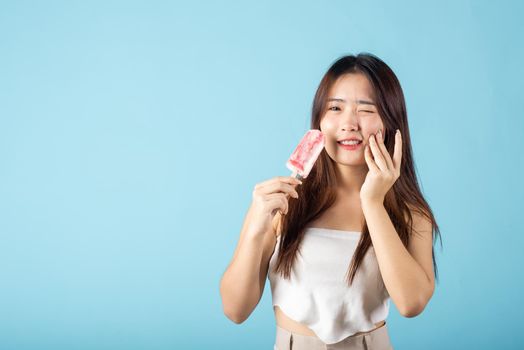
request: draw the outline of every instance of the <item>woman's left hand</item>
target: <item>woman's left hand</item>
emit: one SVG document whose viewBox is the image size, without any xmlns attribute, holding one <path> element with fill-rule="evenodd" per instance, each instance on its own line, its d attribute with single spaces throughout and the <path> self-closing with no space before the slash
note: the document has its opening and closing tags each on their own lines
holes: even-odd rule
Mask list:
<svg viewBox="0 0 524 350">
<path fill-rule="evenodd" d="M 372 134 L 369 139 L 365 149 L 365 159 L 369 169 L 360 191 L 360 197 L 362 201 L 383 203 L 385 196 L 400 175 L 400 169 L 402 153 L 402 140 L 399 130 L 395 135 L 395 139 L 393 159 L 392 160 L 383 141 L 384 140 L 380 129 L 376 137 Z"/>
</svg>

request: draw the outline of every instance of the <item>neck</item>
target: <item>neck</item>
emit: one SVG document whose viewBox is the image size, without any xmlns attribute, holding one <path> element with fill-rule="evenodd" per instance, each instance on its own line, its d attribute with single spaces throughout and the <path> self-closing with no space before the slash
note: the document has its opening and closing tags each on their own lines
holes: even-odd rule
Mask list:
<svg viewBox="0 0 524 350">
<path fill-rule="evenodd" d="M 368 168 L 366 164 L 362 165 L 342 165 L 338 164 L 336 168 L 337 168 L 337 176 L 338 186 L 337 190 L 340 195 L 344 196 L 359 197 L 361 188 L 365 180 L 366 176 L 368 172 Z"/>
</svg>

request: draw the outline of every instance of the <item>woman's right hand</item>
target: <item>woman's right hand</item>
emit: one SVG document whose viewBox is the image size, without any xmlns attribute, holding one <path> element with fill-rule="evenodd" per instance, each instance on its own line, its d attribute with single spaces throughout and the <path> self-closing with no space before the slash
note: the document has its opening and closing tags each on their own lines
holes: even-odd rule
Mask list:
<svg viewBox="0 0 524 350">
<path fill-rule="evenodd" d="M 298 199 L 298 193 L 294 188 L 302 182 L 294 177 L 278 176 L 262 182 L 255 185 L 252 196 L 252 202 L 249 214 L 251 218 L 248 230 L 257 235 L 262 235 L 271 230 L 273 218 L 279 210 L 282 215 L 286 215 L 288 211 L 288 201 L 289 195 Z"/>
</svg>

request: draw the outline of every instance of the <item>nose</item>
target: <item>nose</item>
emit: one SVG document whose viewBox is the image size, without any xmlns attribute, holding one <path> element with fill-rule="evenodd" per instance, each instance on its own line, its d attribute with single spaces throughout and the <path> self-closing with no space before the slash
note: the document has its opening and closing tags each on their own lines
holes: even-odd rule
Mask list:
<svg viewBox="0 0 524 350">
<path fill-rule="evenodd" d="M 348 111 L 346 112 L 341 120 L 341 129 L 345 131 L 348 130 L 358 130 L 358 124 L 359 122 L 357 114 L 353 109 L 348 109 Z"/>
</svg>

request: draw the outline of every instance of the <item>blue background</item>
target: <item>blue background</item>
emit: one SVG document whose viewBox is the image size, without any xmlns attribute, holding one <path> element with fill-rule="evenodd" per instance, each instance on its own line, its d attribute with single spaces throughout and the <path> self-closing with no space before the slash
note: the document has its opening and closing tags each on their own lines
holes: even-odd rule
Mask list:
<svg viewBox="0 0 524 350">
<path fill-rule="evenodd" d="M 522 179 L 524 119 L 522 114 L 524 7 L 522 2 L 444 1 L 421 3 L 414 1 L 282 1 L 161 2 L 146 1 L 52 2 L 3 1 L 0 5 L 0 348 L 5 349 L 177 349 L 187 348 L 272 349 L 275 327 L 269 282 L 260 303 L 247 321 L 238 326 L 223 316 L 218 283 L 233 254 L 254 185 L 273 176 L 290 175 L 284 163 L 308 127 L 314 93 L 326 69 L 341 55 L 372 52 L 388 63 L 397 74 L 405 93 L 416 165 L 424 193 L 441 227 L 444 248 L 436 247 L 441 280 L 423 315 L 410 319 L 401 317 L 392 302 L 388 320 L 393 344 L 397 349 L 516 349 L 524 346 L 521 328 L 523 281 Z"/>
</svg>

